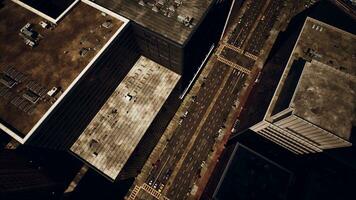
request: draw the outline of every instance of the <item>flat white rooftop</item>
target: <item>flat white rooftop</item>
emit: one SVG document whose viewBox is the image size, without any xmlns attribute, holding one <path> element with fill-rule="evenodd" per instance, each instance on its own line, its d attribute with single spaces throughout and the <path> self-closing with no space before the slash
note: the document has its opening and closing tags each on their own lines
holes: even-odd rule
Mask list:
<svg viewBox="0 0 356 200">
<path fill-rule="evenodd" d="M 93 119 L 78 139 L 73 145 L 70 150 L 79 157 L 110 178 L 114 181 L 131 155 L 169 96 L 180 79 L 180 75 L 142 56 L 141 56 L 127 75 Z"/>
</svg>

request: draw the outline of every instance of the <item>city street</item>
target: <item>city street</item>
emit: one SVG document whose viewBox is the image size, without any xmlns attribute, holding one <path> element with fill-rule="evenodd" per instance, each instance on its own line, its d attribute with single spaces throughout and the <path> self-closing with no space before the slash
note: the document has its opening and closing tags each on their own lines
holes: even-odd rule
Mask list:
<svg viewBox="0 0 356 200">
<path fill-rule="evenodd" d="M 224 128 L 224 120 L 230 111 L 233 104 L 240 90 L 243 86 L 246 76 L 242 73 L 235 69 L 230 73 L 229 78 L 224 87 L 218 95 L 218 98 L 199 132 L 196 140 L 189 152 L 187 157 L 185 157 L 182 166 L 182 170 L 179 171 L 176 177 L 173 182 L 172 186 L 169 191 L 167 196 L 171 199 L 184 199 L 187 193 L 189 193 L 194 183 L 196 178 L 199 174 L 200 169 L 204 166 L 205 162 L 204 162 L 211 151 L 212 146 L 214 145 L 215 141 L 219 134 Z M 214 67 L 222 67 L 221 65 Z"/>
<path fill-rule="evenodd" d="M 223 80 L 224 75 L 227 73 L 228 69 L 227 67 L 224 68 L 214 68 L 207 78 L 207 79 L 211 81 L 205 83 L 204 86 L 196 97 L 193 103 L 189 108 L 185 114 L 181 117 L 180 126 L 176 130 L 173 136 L 169 141 L 166 146 L 159 160 L 155 164 L 146 182 L 149 185 L 156 189 L 162 188 L 167 182 L 170 176 L 172 171 L 178 162 L 181 158 L 185 147 L 187 146 L 191 139 L 204 115 L 204 114 L 213 98 L 213 94 L 217 91 L 219 86 Z"/>
<path fill-rule="evenodd" d="M 280 0 L 273 0 L 269 1 L 247 1 L 242 9 L 241 13 L 232 19 L 235 23 L 231 27 L 215 53 L 210 59 L 207 65 L 211 67 L 211 71 L 204 77 L 200 77 L 202 82 L 197 81 L 196 84 L 201 84 L 200 89 L 187 96 L 183 102 L 191 101 L 190 105 L 185 108 L 185 110 L 175 113 L 179 119 L 178 123 L 171 136 L 165 141 L 160 154 L 155 155 L 155 159 L 151 165 L 143 185 L 145 192 L 139 192 L 136 185 L 135 195 L 130 195 L 130 199 L 140 199 L 147 198 L 147 192 L 156 198 L 164 197 L 170 199 L 187 199 L 195 192 L 194 188 L 201 178 L 202 170 L 209 166 L 208 160 L 214 152 L 214 146 L 222 144 L 221 137 L 230 133 L 227 122 L 231 112 L 237 112 L 237 107 L 236 102 L 240 102 L 240 99 L 246 99 L 244 89 L 255 82 L 250 78 L 257 78 L 256 61 L 276 21 L 282 6 L 280 6 Z"/>
</svg>

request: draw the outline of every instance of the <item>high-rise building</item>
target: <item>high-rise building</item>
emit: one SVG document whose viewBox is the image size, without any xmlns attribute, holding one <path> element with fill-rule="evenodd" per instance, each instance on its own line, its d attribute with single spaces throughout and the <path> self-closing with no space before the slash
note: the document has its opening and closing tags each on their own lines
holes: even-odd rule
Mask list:
<svg viewBox="0 0 356 200">
<path fill-rule="evenodd" d="M 107 63 L 107 56 L 111 49 L 115 49 L 116 40 L 129 21 L 117 15 L 106 14 L 87 4 L 78 1 L 76 5 L 70 4 L 64 7 L 59 17 L 54 17 L 56 21 L 50 20 L 55 12 L 50 10 L 45 15 L 46 9 L 40 11 L 22 2 L 27 1 L 4 1 L 4 5 L 0 11 L 1 21 L 0 26 L 1 34 L 0 39 L 2 46 L 2 51 L 0 59 L 0 128 L 19 142 L 23 144 L 32 139 L 39 127 L 43 127 L 49 120 L 64 102 L 68 100 L 68 96 L 79 95 L 73 92 L 79 85 L 88 84 L 88 74 L 93 73 L 100 77 L 99 67 Z M 130 67 L 122 67 L 123 76 Z M 101 84 L 100 89 L 104 89 L 106 84 Z M 56 121 L 58 125 L 64 119 Z M 72 99 L 72 104 L 77 104 Z M 94 86 L 91 92 L 95 92 Z M 110 64 L 104 65 L 109 68 Z"/>
<path fill-rule="evenodd" d="M 134 155 L 139 160 L 140 155 L 135 155 L 135 150 L 164 104 L 180 79 L 180 75 L 144 57 L 141 57 L 116 89 L 70 149 L 73 154 L 87 163 L 102 174 L 112 180 L 119 178 L 122 179 L 135 176 L 140 168 L 136 166 L 127 166 L 126 164 L 131 156 Z M 148 144 L 142 144 L 138 148 L 144 148 Z"/>
<path fill-rule="evenodd" d="M 206 0 L 184 1 L 148 1 L 103 1 L 73 0 L 57 1 L 5 0 L 0 11 L 0 40 L 4 52 L 0 57 L 0 128 L 18 142 L 34 148 L 45 150 L 67 151 L 112 181 L 133 177 L 137 174 L 179 105 L 179 95 L 210 54 L 221 35 L 233 1 L 210 1 Z"/>
<path fill-rule="evenodd" d="M 311 154 L 303 156 L 299 156 L 269 140 L 256 134 L 252 130 L 247 130 L 242 133 L 231 138 L 227 143 L 225 148 L 203 193 L 200 199 L 268 199 L 291 200 L 324 199 L 324 200 L 341 199 L 355 199 L 354 187 L 356 180 L 356 171 L 354 159 L 355 155 L 355 148 L 339 149 L 330 150 L 321 154 Z"/>
<path fill-rule="evenodd" d="M 140 52 L 146 57 L 168 68 L 177 73 L 182 75 L 182 83 L 184 88 L 188 84 L 204 61 L 206 57 L 210 55 L 212 47 L 216 46 L 222 34 L 230 9 L 234 1 L 230 0 L 133 0 L 91 0 L 96 4 L 106 8 L 130 20 L 132 27 L 135 39 L 140 49 Z"/>
<path fill-rule="evenodd" d="M 282 75 L 276 88 L 273 96 L 265 113 L 263 120 L 250 128 L 257 133 L 298 154 L 321 152 L 326 149 L 342 147 L 347 147 L 351 145 L 349 141 L 351 135 L 352 127 L 355 126 L 356 88 L 356 72 L 354 67 L 356 47 L 356 38 L 354 30 L 348 28 L 348 32 L 328 23 L 335 24 L 330 19 L 326 20 L 321 17 L 320 20 L 313 18 L 313 16 L 317 17 L 323 8 L 333 6 L 335 10 L 339 9 L 330 2 L 323 2 L 312 8 L 311 15 L 305 15 L 308 11 L 296 16 L 297 19 L 302 22 L 302 27 L 290 53 Z M 340 23 L 347 26 L 347 19 Z"/>
<path fill-rule="evenodd" d="M 251 199 L 264 199 L 285 200 L 298 199 L 293 197 L 292 187 L 295 181 L 295 172 L 291 169 L 289 165 L 285 166 L 286 160 L 294 162 L 293 154 L 273 143 L 255 134 L 249 130 L 232 139 L 227 143 L 222 156 L 221 156 L 208 185 L 203 194 L 202 199 L 225 199 L 223 200 L 240 199 L 244 200 Z M 284 157 L 283 161 L 276 159 L 277 156 Z"/>
<path fill-rule="evenodd" d="M 1 71 L 0 76 L 0 128 L 19 142 L 52 149 L 68 149 L 79 136 L 122 80 L 126 76 L 141 54 L 180 75 L 180 81 L 176 84 L 180 91 L 187 84 L 202 65 L 222 33 L 230 8 L 232 1 L 209 1 L 205 0 L 185 1 L 90 1 L 86 0 L 46 1 L 16 0 L 12 1 L 4 1 L 0 12 L 1 18 L 0 28 L 3 33 L 0 38 L 4 52 L 0 58 Z"/>
<path fill-rule="evenodd" d="M 16 200 L 20 199 L 27 200 L 37 199 L 41 200 L 50 199 L 58 199 L 59 196 L 64 187 L 63 182 L 57 181 L 50 177 L 40 165 L 36 164 L 32 161 L 27 159 L 19 154 L 13 150 L 2 150 L 0 153 L 0 199 L 9 200 Z"/>
</svg>

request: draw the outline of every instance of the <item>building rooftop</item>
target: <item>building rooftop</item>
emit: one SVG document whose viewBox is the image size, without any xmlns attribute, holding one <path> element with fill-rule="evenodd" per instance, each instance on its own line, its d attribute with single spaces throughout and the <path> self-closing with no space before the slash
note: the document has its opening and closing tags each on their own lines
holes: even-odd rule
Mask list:
<svg viewBox="0 0 356 200">
<path fill-rule="evenodd" d="M 115 180 L 149 127 L 179 80 L 180 76 L 172 71 L 144 57 L 140 58 L 104 105 L 70 149 L 75 154 L 111 179 Z"/>
<path fill-rule="evenodd" d="M 78 3 L 73 8 L 61 21 L 58 25 L 52 25 L 35 13 L 9 0 L 4 0 L 4 5 L 0 10 L 0 41 L 1 45 L 0 62 L 0 128 L 23 144 L 69 91 L 114 38 L 120 32 L 127 20 L 102 14 L 102 12 L 84 3 Z"/>
<path fill-rule="evenodd" d="M 342 74 L 335 71 L 328 65 L 313 60 L 312 62 L 305 65 L 302 76 L 299 82 L 298 88 L 295 92 L 294 100 L 290 103 L 293 108 L 296 115 L 345 139 L 349 139 L 352 127 L 355 122 L 356 98 L 356 80 L 349 80 Z"/>
<path fill-rule="evenodd" d="M 356 76 L 356 69 L 354 64 L 356 60 L 356 36 L 352 34 L 317 20 L 312 18 L 308 17 L 305 22 L 303 29 L 300 34 L 299 39 L 296 44 L 293 54 L 301 55 L 307 59 L 305 60 L 309 60 L 313 59 L 326 64 L 330 66 L 335 69 L 352 76 Z"/>
<path fill-rule="evenodd" d="M 63 17 L 66 12 L 69 11 L 72 6 L 73 6 L 80 1 L 78 0 L 12 0 L 16 3 L 32 11 L 45 18 L 54 23 L 55 23 L 62 17 Z"/>
<path fill-rule="evenodd" d="M 291 171 L 270 159 L 241 144 L 237 143 L 234 148 L 226 165 L 222 175 L 215 191 L 213 199 L 239 199 L 243 200 L 252 199 L 267 199 L 284 200 L 288 199 L 290 187 L 292 184 L 294 174 Z M 268 154 L 270 150 L 267 149 Z M 231 146 L 227 147 L 231 149 Z"/>
<path fill-rule="evenodd" d="M 206 12 L 209 8 L 213 0 L 157 0 L 106 0 L 92 0 L 92 1 L 129 19 L 146 28 L 180 44 L 184 44 L 188 39 L 191 34 Z M 185 20 L 186 16 L 191 19 Z M 178 20 L 186 21 L 185 23 Z M 157 1 L 156 6 L 153 5 Z M 175 2 L 182 2 L 180 4 Z"/>
<path fill-rule="evenodd" d="M 344 139 L 349 139 L 352 127 L 356 120 L 355 112 L 356 108 L 356 69 L 354 64 L 356 61 L 356 36 L 350 33 L 344 31 L 312 18 L 308 17 L 305 21 L 304 25 L 290 57 L 287 66 L 275 95 L 276 103 L 272 106 L 274 114 L 289 107 L 293 109 L 294 114 Z M 293 67 L 298 67 L 302 70 L 292 70 Z M 280 99 L 284 99 L 287 103 L 279 102 Z M 293 91 L 286 92 L 287 87 Z M 289 72 L 293 72 L 294 76 L 291 76 Z"/>
</svg>

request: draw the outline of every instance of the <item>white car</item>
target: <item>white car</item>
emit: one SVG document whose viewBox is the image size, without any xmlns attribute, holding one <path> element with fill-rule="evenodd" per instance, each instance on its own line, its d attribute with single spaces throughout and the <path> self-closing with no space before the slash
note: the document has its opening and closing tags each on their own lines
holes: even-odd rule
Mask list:
<svg viewBox="0 0 356 200">
<path fill-rule="evenodd" d="M 157 189 L 158 185 L 157 181 L 153 186 L 154 189 Z"/>
<path fill-rule="evenodd" d="M 150 180 L 148 184 L 150 186 L 152 186 L 153 182 L 153 180 Z"/>
</svg>

